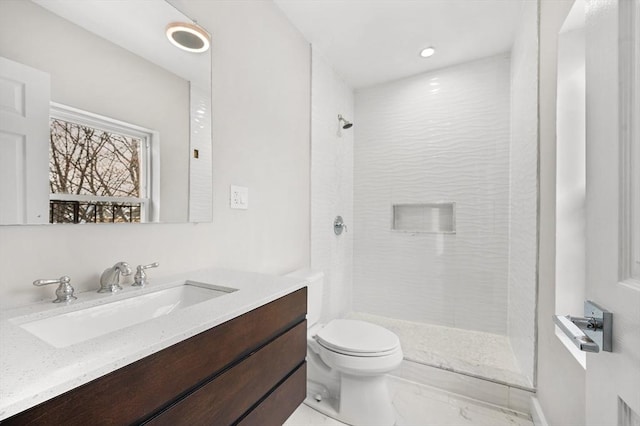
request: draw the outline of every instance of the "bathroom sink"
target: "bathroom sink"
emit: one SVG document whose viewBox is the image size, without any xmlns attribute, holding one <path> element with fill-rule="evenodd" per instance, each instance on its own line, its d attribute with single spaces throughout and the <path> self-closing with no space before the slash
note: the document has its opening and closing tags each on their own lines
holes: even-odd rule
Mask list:
<svg viewBox="0 0 640 426">
<path fill-rule="evenodd" d="M 164 316 L 181 309 L 236 291 L 237 289 L 187 281 L 180 285 L 156 291 L 66 313 L 46 318 L 19 324 L 20 327 L 55 347 L 62 348 L 157 318 Z"/>
</svg>

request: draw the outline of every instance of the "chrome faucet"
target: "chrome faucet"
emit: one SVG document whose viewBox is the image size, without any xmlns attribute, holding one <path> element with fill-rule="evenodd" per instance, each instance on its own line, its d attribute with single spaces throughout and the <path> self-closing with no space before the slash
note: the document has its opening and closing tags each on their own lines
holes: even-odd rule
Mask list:
<svg viewBox="0 0 640 426">
<path fill-rule="evenodd" d="M 74 295 L 74 288 L 70 284 L 70 278 L 67 276 L 63 276 L 58 279 L 42 279 L 34 281 L 33 284 L 35 286 L 42 286 L 52 284 L 59 284 L 58 288 L 57 288 L 55 293 L 57 298 L 52 303 L 70 302 L 69 301 L 77 299 Z"/>
<path fill-rule="evenodd" d="M 97 291 L 100 293 L 111 293 L 116 292 L 123 289 L 122 288 L 119 283 L 120 279 L 120 275 L 127 276 L 131 274 L 131 270 L 126 262 L 118 262 L 112 267 L 106 269 L 102 274 L 100 280 L 100 289 Z"/>
<path fill-rule="evenodd" d="M 136 269 L 136 273 L 134 277 L 134 281 L 133 286 L 144 287 L 147 283 L 147 276 L 144 271 L 145 269 L 154 268 L 159 266 L 159 262 L 155 262 L 147 265 L 138 265 Z"/>
</svg>

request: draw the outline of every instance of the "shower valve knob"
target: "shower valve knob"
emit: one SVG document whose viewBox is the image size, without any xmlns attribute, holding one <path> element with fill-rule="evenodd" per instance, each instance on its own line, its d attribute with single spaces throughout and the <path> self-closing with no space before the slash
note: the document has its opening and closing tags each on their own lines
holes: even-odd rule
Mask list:
<svg viewBox="0 0 640 426">
<path fill-rule="evenodd" d="M 336 217 L 333 224 L 334 232 L 336 235 L 340 235 L 343 231 L 347 232 L 347 226 L 344 222 L 342 217 L 340 216 L 336 216 Z"/>
</svg>

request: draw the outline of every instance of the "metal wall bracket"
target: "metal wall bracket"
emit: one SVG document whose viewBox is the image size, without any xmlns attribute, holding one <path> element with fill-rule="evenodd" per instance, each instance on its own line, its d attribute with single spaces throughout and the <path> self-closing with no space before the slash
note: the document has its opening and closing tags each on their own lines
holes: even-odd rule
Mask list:
<svg viewBox="0 0 640 426">
<path fill-rule="evenodd" d="M 554 321 L 579 349 L 587 352 L 612 351 L 612 313 L 605 310 L 595 303 L 588 300 L 584 304 L 584 317 L 561 316 L 557 315 L 554 316 Z"/>
</svg>

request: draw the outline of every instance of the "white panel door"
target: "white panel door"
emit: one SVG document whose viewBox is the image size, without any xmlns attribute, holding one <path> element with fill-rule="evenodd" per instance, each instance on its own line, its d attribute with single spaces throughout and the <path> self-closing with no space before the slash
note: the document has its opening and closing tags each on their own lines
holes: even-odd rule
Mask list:
<svg viewBox="0 0 640 426">
<path fill-rule="evenodd" d="M 2 57 L 0 57 L 0 224 L 48 223 L 49 204 L 49 126 L 50 80 L 49 74 Z"/>
<path fill-rule="evenodd" d="M 587 353 L 586 387 L 586 417 L 588 425 L 607 426 L 627 426 L 640 424 L 640 277 L 638 273 L 640 242 L 638 230 L 640 226 L 640 96 L 640 29 L 640 0 L 588 0 L 586 14 L 586 76 L 587 98 L 586 136 L 587 142 L 587 280 L 586 297 L 613 313 L 613 352 Z"/>
</svg>

